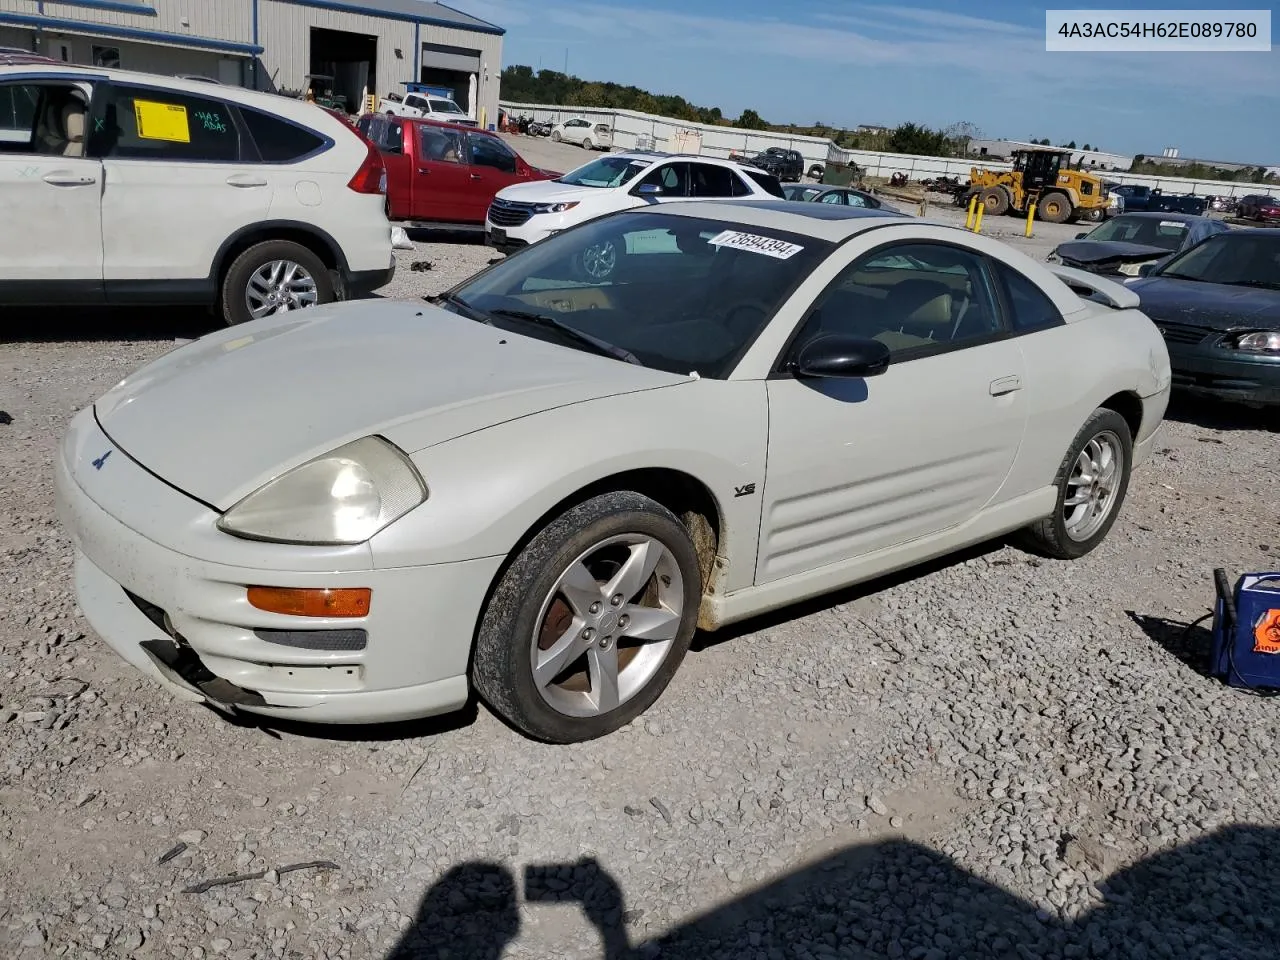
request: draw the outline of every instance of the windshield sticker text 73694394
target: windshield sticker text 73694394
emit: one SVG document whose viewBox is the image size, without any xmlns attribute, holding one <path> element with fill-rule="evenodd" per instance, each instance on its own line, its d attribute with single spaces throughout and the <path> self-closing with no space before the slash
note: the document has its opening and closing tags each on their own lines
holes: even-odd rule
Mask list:
<svg viewBox="0 0 1280 960">
<path fill-rule="evenodd" d="M 730 230 L 725 230 L 710 239 L 708 243 L 714 246 L 746 250 L 779 259 L 788 259 L 804 249 L 803 246 L 760 235 Z"/>
</svg>

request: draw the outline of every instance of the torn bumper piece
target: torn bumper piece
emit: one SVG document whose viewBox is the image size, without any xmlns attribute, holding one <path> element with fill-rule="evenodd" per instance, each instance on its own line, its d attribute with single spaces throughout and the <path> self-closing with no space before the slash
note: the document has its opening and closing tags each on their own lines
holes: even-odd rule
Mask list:
<svg viewBox="0 0 1280 960">
<path fill-rule="evenodd" d="M 189 646 L 181 646 L 170 638 L 143 641 L 140 645 L 163 675 L 172 683 L 186 686 L 212 701 L 230 706 L 251 707 L 263 707 L 269 704 L 258 692 L 238 686 L 213 674 Z"/>
</svg>

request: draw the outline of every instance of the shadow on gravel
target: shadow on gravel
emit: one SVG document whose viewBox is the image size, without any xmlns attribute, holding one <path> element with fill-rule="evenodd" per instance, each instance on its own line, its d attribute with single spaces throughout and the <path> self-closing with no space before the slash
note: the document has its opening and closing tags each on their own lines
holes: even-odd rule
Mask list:
<svg viewBox="0 0 1280 960">
<path fill-rule="evenodd" d="M 695 636 L 690 649 L 694 652 L 699 652 L 743 636 L 840 606 L 959 564 L 997 553 L 1007 545 L 1007 540 L 998 539 L 981 544 L 890 574 L 805 601 L 800 602 L 732 624 L 714 632 L 699 631 Z M 1012 562 L 1025 562 L 1039 565 L 1050 561 L 1027 554 L 1020 554 L 1019 559 Z"/>
<path fill-rule="evenodd" d="M 1166 419 L 1185 423 L 1216 431 L 1263 431 L 1280 432 L 1280 408 L 1254 409 L 1246 406 L 1207 399 L 1174 395 L 1166 414 Z"/>
<path fill-rule="evenodd" d="M 601 936 L 601 960 L 673 960 L 817 958 L 943 960 L 965 957 L 987 960 L 1063 960 L 1080 957 L 1144 960 L 1187 957 L 1275 960 L 1280 930 L 1280 830 L 1235 825 L 1112 873 L 1099 887 L 1101 901 L 1072 920 L 1063 920 L 964 870 L 938 852 L 907 841 L 891 841 L 848 848 L 689 921 L 658 939 L 633 945 L 626 929 L 640 911 L 628 911 L 618 883 L 594 861 L 528 868 L 524 880 L 524 901 L 575 903 Z M 514 878 L 504 866 L 477 862 L 453 868 L 426 893 L 415 921 L 386 960 L 447 957 L 459 960 L 498 958 L 519 932 L 519 908 Z M 1092 861 L 1094 870 L 1105 869 L 1106 850 L 1068 838 L 1062 857 L 1069 862 Z"/>
<path fill-rule="evenodd" d="M 149 341 L 197 338 L 219 328 L 222 322 L 207 310 L 197 307 L 123 307 L 45 308 L 4 308 L 0 313 L 0 343 L 26 342 L 37 343 L 84 341 Z"/>
<path fill-rule="evenodd" d="M 1150 639 L 1170 654 L 1203 676 L 1210 675 L 1212 647 L 1212 634 L 1210 622 L 1188 624 L 1140 614 L 1130 610 L 1125 613 Z"/>
</svg>

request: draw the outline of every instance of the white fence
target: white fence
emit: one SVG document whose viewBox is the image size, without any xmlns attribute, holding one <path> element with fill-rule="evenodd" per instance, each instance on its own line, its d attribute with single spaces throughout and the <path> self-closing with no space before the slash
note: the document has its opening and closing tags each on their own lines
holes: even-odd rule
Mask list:
<svg viewBox="0 0 1280 960">
<path fill-rule="evenodd" d="M 874 151 L 838 149 L 830 138 L 811 137 L 702 124 L 620 109 L 519 103 L 503 100 L 499 105 L 509 116 L 523 114 L 544 121 L 556 122 L 574 117 L 609 123 L 614 128 L 614 149 L 649 149 L 674 152 L 694 152 L 713 157 L 726 157 L 732 152 L 754 153 L 773 146 L 797 150 L 805 159 L 807 171 L 817 164 L 825 164 L 833 157 L 850 158 L 870 175 L 884 178 L 900 172 L 915 180 L 941 176 L 958 177 L 962 182 L 968 179 L 974 165 L 993 170 L 1011 170 L 1008 162 L 915 156 Z M 1145 185 L 1173 194 L 1193 194 L 1201 196 L 1241 196 L 1268 191 L 1268 187 L 1256 184 L 1134 174 L 1126 172 L 1100 171 L 1105 178 L 1118 183 Z"/>
</svg>

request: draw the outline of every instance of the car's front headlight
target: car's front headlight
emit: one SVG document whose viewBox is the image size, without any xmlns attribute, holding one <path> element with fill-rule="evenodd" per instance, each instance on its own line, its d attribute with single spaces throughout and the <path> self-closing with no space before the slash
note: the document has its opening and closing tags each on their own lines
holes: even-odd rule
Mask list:
<svg viewBox="0 0 1280 960">
<path fill-rule="evenodd" d="M 241 538 L 283 543 L 317 545 L 346 545 L 362 543 L 426 500 L 428 493 L 421 476 L 405 454 L 381 437 L 371 436 L 354 441 L 284 473 L 253 492 L 229 509 L 216 524 L 220 530 Z"/>
<path fill-rule="evenodd" d="M 1280 354 L 1280 332 L 1268 332 L 1264 331 L 1246 334 L 1237 338 L 1236 347 L 1243 351 L 1262 353 L 1273 353 Z"/>
<path fill-rule="evenodd" d="M 1045 262 L 1051 264 L 1060 263 L 1060 257 L 1056 252 L 1052 252 L 1045 257 Z"/>
<path fill-rule="evenodd" d="M 578 201 L 570 202 L 542 203 L 534 204 L 534 212 L 539 214 L 556 213 L 564 212 L 572 209 L 579 205 Z"/>
</svg>

